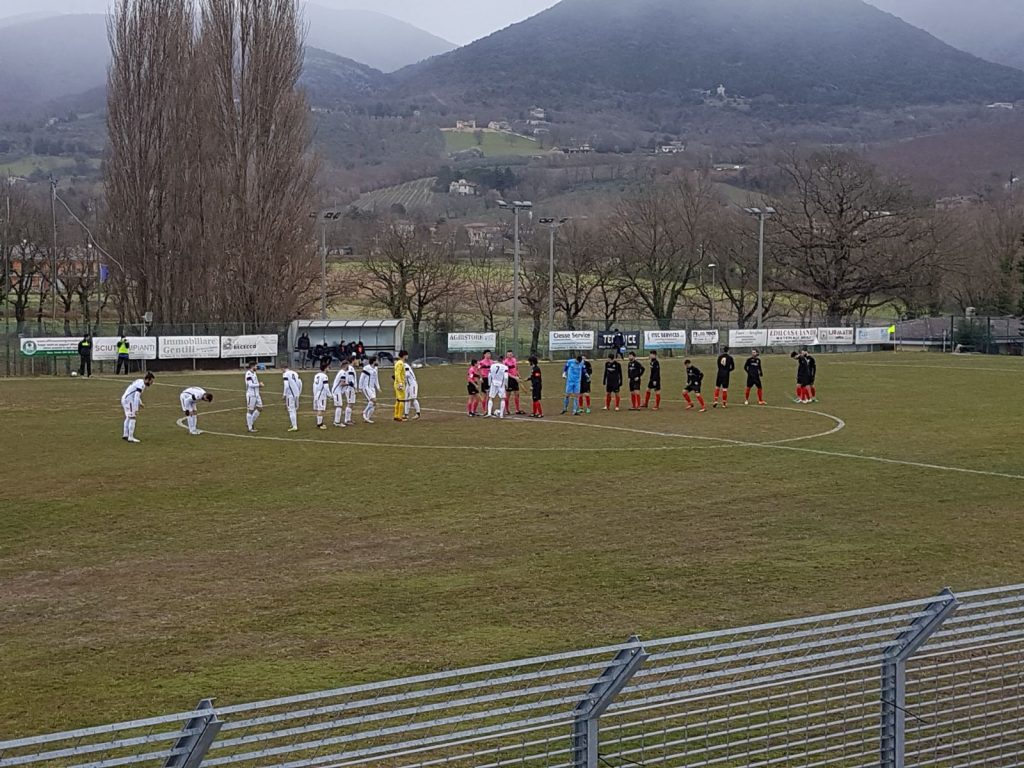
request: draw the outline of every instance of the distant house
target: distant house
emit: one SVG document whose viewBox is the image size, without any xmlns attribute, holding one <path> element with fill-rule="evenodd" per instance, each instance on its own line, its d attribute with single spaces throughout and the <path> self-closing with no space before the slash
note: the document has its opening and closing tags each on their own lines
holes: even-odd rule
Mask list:
<svg viewBox="0 0 1024 768">
<path fill-rule="evenodd" d="M 492 121 L 488 124 L 488 128 L 493 131 L 506 132 L 511 131 L 511 124 L 506 121 Z"/>
<path fill-rule="evenodd" d="M 686 148 L 685 142 L 680 141 L 673 141 L 668 144 L 659 146 L 657 150 L 659 154 L 669 155 L 685 153 Z"/>
<path fill-rule="evenodd" d="M 987 109 L 996 109 L 1013 110 L 1015 106 L 1013 103 L 1005 102 L 997 102 L 987 105 Z"/>
<path fill-rule="evenodd" d="M 449 195 L 469 197 L 479 195 L 479 185 L 464 179 L 451 182 L 449 186 Z"/>
<path fill-rule="evenodd" d="M 464 226 L 467 236 L 470 248 L 483 248 L 489 251 L 498 250 L 503 247 L 504 233 L 502 227 L 496 225 L 484 223 L 471 223 Z"/>
<path fill-rule="evenodd" d="M 476 130 L 477 128 L 476 120 L 457 120 L 455 126 L 456 130 Z"/>
<path fill-rule="evenodd" d="M 559 151 L 566 155 L 576 155 L 591 154 L 596 150 L 588 143 L 584 143 L 577 146 L 562 148 L 553 151 Z"/>
<path fill-rule="evenodd" d="M 724 85 L 720 84 L 716 89 L 716 93 L 717 97 L 721 99 L 725 99 L 727 95 L 726 89 Z"/>
<path fill-rule="evenodd" d="M 529 116 L 532 120 L 539 121 L 547 121 L 548 119 L 546 109 L 538 107 L 532 107 L 529 111 Z"/>
</svg>

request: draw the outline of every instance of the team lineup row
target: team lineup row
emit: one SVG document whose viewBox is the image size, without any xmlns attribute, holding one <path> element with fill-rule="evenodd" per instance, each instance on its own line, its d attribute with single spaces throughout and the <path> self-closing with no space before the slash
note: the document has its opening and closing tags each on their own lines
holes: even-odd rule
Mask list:
<svg viewBox="0 0 1024 768">
<path fill-rule="evenodd" d="M 353 411 L 359 394 L 367 401 L 361 415 L 364 422 L 372 425 L 381 388 L 377 357 L 371 357 L 357 369 L 355 357 L 346 359 L 332 381 L 329 375 L 330 360 L 322 360 L 313 381 L 313 406 L 317 429 L 328 429 L 325 421 L 329 402 L 334 402 L 334 427 L 345 428 L 353 425 Z M 503 419 L 506 414 L 527 415 L 521 409 L 519 363 L 511 351 L 498 360 L 487 350 L 480 360 L 472 360 L 467 370 L 467 416 L 477 417 L 486 403 L 486 416 Z M 624 378 L 622 364 L 616 354 L 610 354 L 604 368 L 605 410 L 620 411 L 622 386 L 628 381 L 631 411 L 649 408 L 653 395 L 655 411 L 661 409 L 661 364 L 656 352 L 650 352 L 647 369 L 633 352 L 629 354 Z M 561 374 L 566 383 L 562 414 L 580 415 L 591 412 L 591 394 L 594 370 L 591 361 L 581 354 L 567 361 Z M 399 352 L 393 375 L 395 401 L 393 418 L 397 423 L 420 418 L 419 387 L 414 367 L 409 363 L 407 351 Z M 127 387 L 120 400 L 125 415 L 122 440 L 132 443 L 142 442 L 135 437 L 136 422 L 142 406 L 142 394 L 156 379 L 151 371 Z M 816 402 L 816 360 L 805 350 L 791 354 L 797 363 L 796 403 Z M 249 362 L 245 371 L 246 425 L 248 433 L 257 433 L 255 424 L 263 409 L 262 388 L 255 361 Z M 298 373 L 286 365 L 283 369 L 283 398 L 290 423 L 289 432 L 298 431 L 298 409 L 304 385 Z M 726 347 L 716 360 L 717 374 L 712 407 L 728 407 L 731 374 L 736 370 L 735 361 Z M 198 436 L 198 403 L 214 401 L 213 394 L 200 387 L 187 387 L 180 395 L 181 408 L 190 434 Z M 688 359 L 684 361 L 687 379 L 683 394 L 687 410 L 708 410 L 702 392 L 704 373 Z M 749 404 L 751 392 L 756 391 L 758 405 L 765 405 L 762 366 L 759 351 L 754 349 L 742 367 L 747 376 L 743 404 Z M 537 357 L 531 355 L 529 379 L 533 404 L 531 417 L 543 418 L 543 374 Z M 645 395 L 641 395 L 644 373 L 649 374 Z"/>
</svg>

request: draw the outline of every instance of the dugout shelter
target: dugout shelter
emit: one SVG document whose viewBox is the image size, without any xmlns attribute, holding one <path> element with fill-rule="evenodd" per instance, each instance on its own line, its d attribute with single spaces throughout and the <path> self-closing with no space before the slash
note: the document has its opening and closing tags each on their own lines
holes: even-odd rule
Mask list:
<svg viewBox="0 0 1024 768">
<path fill-rule="evenodd" d="M 288 347 L 292 352 L 292 361 L 298 364 L 297 342 L 303 332 L 307 333 L 313 346 L 320 344 L 335 348 L 340 342 L 362 341 L 367 355 L 379 355 L 385 364 L 394 362 L 402 348 L 406 324 L 406 320 L 386 319 L 384 320 L 295 320 L 289 328 L 288 339 Z"/>
</svg>

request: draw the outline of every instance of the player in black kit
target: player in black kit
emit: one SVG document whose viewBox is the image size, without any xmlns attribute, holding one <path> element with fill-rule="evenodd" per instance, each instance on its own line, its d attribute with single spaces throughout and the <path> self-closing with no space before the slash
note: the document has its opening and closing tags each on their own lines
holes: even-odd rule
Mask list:
<svg viewBox="0 0 1024 768">
<path fill-rule="evenodd" d="M 532 356 L 527 360 L 531 366 L 530 380 L 532 392 L 532 405 L 533 407 L 531 417 L 538 418 L 543 418 L 542 399 L 542 373 L 537 356 Z"/>
<path fill-rule="evenodd" d="M 692 410 L 694 406 L 691 398 L 691 394 L 695 394 L 700 406 L 700 412 L 706 412 L 706 405 L 701 393 L 702 383 L 704 375 L 688 358 L 684 363 L 687 374 L 687 382 L 683 397 L 687 404 L 685 410 Z"/>
<path fill-rule="evenodd" d="M 754 349 L 751 353 L 751 357 L 747 359 L 743 366 L 747 376 L 744 405 L 748 405 L 750 396 L 752 389 L 756 389 L 759 405 L 766 405 L 764 398 L 762 379 L 763 374 L 762 365 L 758 350 Z"/>
<path fill-rule="evenodd" d="M 642 385 L 642 379 L 645 372 L 644 366 L 638 361 L 634 352 L 630 352 L 627 368 L 627 373 L 629 384 L 631 408 L 629 409 L 634 411 L 639 409 L 641 405 L 641 397 L 640 392 Z"/>
<path fill-rule="evenodd" d="M 728 397 L 728 392 L 731 374 L 735 369 L 735 362 L 733 357 L 729 353 L 729 348 L 724 346 L 722 354 L 716 360 L 717 370 L 716 386 L 714 393 L 713 407 L 717 409 L 721 396 L 722 407 L 727 409 Z"/>
<path fill-rule="evenodd" d="M 610 410 L 613 396 L 614 396 L 615 406 L 616 411 L 620 410 L 621 397 L 620 393 L 623 381 L 623 373 L 621 364 L 616 359 L 615 352 L 608 355 L 608 362 L 605 363 L 603 382 L 606 390 L 606 394 L 604 410 Z"/>
<path fill-rule="evenodd" d="M 660 410 L 661 394 L 660 362 L 655 351 L 651 351 L 649 363 L 649 378 L 648 387 L 643 404 L 643 408 L 648 408 L 652 393 L 655 393 L 655 403 L 654 410 Z"/>
</svg>

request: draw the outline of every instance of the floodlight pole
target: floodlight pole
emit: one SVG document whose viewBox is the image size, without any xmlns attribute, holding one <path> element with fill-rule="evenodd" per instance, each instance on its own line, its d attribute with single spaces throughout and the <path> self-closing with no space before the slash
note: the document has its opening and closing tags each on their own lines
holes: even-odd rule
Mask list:
<svg viewBox="0 0 1024 768">
<path fill-rule="evenodd" d="M 4 317 L 5 355 L 6 376 L 11 377 L 10 340 L 10 311 L 9 304 L 11 265 L 10 240 L 11 208 L 10 192 L 11 181 L 8 176 L 5 185 L 5 201 L 6 213 L 4 221 L 3 243 L 4 255 Z"/>
<path fill-rule="evenodd" d="M 322 221 L 321 244 L 321 320 L 327 320 L 328 315 L 327 306 L 327 243 L 326 238 L 327 222 L 326 218 Z"/>
<path fill-rule="evenodd" d="M 747 213 L 759 219 L 758 279 L 757 322 L 757 329 L 763 328 L 764 301 L 764 256 L 765 234 L 765 222 L 768 217 L 775 214 L 776 210 L 771 207 L 763 208 L 744 208 Z"/>
<path fill-rule="evenodd" d="M 57 320 L 57 281 L 58 277 L 57 273 L 58 269 L 57 248 L 57 225 L 56 210 L 57 188 L 57 180 L 52 176 L 50 177 L 51 197 L 52 233 L 53 237 L 52 242 L 51 286 L 52 300 L 52 307 L 51 314 L 54 325 Z"/>
<path fill-rule="evenodd" d="M 513 288 L 513 348 L 518 355 L 519 349 L 519 308 L 520 286 L 521 252 L 520 247 L 520 210 L 532 210 L 533 204 L 529 201 L 514 201 L 510 203 L 503 200 L 498 200 L 498 207 L 504 210 L 512 210 L 514 215 L 514 265 Z"/>
<path fill-rule="evenodd" d="M 548 329 L 549 333 L 554 331 L 554 292 L 553 288 L 554 278 L 555 244 L 558 229 L 569 221 L 569 218 L 562 218 L 558 219 L 551 217 L 545 217 L 538 220 L 540 224 L 547 226 L 549 229 L 549 263 L 548 286 Z"/>
</svg>

